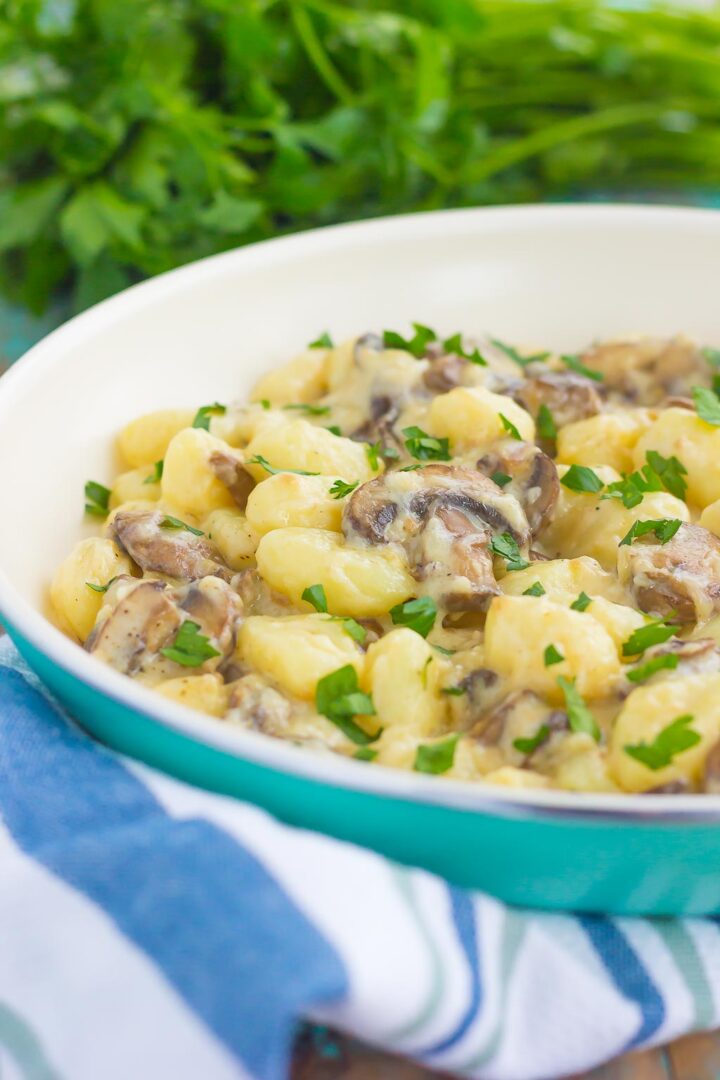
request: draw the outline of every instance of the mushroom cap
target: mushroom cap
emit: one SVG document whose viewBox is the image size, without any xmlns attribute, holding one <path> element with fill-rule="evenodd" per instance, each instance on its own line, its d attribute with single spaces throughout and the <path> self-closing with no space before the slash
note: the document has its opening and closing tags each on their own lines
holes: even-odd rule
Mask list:
<svg viewBox="0 0 720 1080">
<path fill-rule="evenodd" d="M 720 541 L 715 535 L 699 525 L 682 524 L 673 537 L 663 545 L 651 534 L 638 538 L 630 545 L 621 546 L 618 555 L 618 571 L 621 582 L 629 585 L 638 606 L 645 612 L 664 617 L 671 615 L 681 623 L 703 622 L 720 608 Z"/>
<path fill-rule="evenodd" d="M 142 570 L 160 573 L 181 580 L 193 580 L 214 574 L 229 582 L 233 573 L 224 563 L 215 545 L 204 536 L 197 536 L 186 529 L 160 527 L 167 515 L 162 510 L 149 510 L 133 511 L 118 511 L 110 525 L 111 536 Z"/>
<path fill-rule="evenodd" d="M 700 385 L 708 386 L 710 381 L 710 367 L 701 349 L 686 338 L 661 339 L 647 337 L 634 340 L 621 340 L 595 344 L 583 353 L 581 362 L 602 374 L 604 387 L 625 401 L 648 406 L 657 405 L 668 396 L 690 396 L 693 386 Z"/>
<path fill-rule="evenodd" d="M 541 406 L 545 405 L 550 411 L 558 427 L 598 414 L 602 408 L 602 398 L 596 385 L 590 378 L 568 371 L 562 372 L 548 371 L 528 376 L 513 393 L 514 399 L 534 416 L 538 416 Z"/>
<path fill-rule="evenodd" d="M 549 522 L 558 499 L 560 488 L 556 466 L 550 457 L 532 443 L 510 439 L 497 443 L 495 447 L 478 460 L 476 468 L 489 477 L 496 472 L 502 472 L 511 477 L 511 481 L 503 490 L 515 497 L 523 508 L 533 536 L 537 535 Z"/>
</svg>

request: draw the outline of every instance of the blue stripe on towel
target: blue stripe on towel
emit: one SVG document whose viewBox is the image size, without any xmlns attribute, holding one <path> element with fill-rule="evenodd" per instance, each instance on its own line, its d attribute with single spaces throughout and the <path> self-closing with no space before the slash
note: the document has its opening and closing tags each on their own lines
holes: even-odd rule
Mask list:
<svg viewBox="0 0 720 1080">
<path fill-rule="evenodd" d="M 482 990 L 477 933 L 474 904 L 469 894 L 451 886 L 448 886 L 451 902 L 451 909 L 454 925 L 469 968 L 471 981 L 469 998 L 466 1010 L 453 1030 L 441 1041 L 418 1053 L 418 1057 L 425 1058 L 446 1051 L 461 1040 L 478 1016 L 482 999 Z"/>
<path fill-rule="evenodd" d="M 642 1014 L 642 1021 L 638 1030 L 625 1048 L 627 1050 L 639 1045 L 652 1037 L 663 1023 L 666 1013 L 664 1002 L 647 970 L 621 930 L 609 919 L 598 916 L 580 916 L 579 921 L 620 993 L 638 1005 Z"/>
<path fill-rule="evenodd" d="M 347 977 L 339 956 L 252 854 L 217 827 L 199 819 L 177 820 L 168 815 L 147 788 L 118 761 L 67 724 L 46 700 L 14 670 L 0 670 L 0 696 L 3 702 L 3 738 L 0 742 L 0 813 L 16 843 L 30 856 L 103 908 L 127 937 L 151 958 L 183 999 L 254 1076 L 268 1080 L 285 1076 L 292 1024 L 310 1005 L 339 999 L 347 993 Z"/>
</svg>

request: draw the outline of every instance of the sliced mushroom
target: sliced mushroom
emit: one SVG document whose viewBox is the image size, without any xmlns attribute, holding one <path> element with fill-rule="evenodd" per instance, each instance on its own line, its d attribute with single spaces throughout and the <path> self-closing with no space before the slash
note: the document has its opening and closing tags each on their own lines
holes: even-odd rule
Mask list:
<svg viewBox="0 0 720 1080">
<path fill-rule="evenodd" d="M 552 709 L 540 698 L 530 690 L 518 690 L 512 692 L 505 697 L 493 708 L 482 716 L 468 734 L 486 746 L 497 745 L 502 742 L 509 743 L 508 750 L 521 730 L 526 731 L 528 727 L 538 732 L 544 725 L 548 730 L 547 739 L 543 741 L 542 746 L 556 732 L 569 730 L 567 713 L 560 710 Z"/>
<path fill-rule="evenodd" d="M 629 586 L 638 606 L 645 612 L 663 617 L 672 614 L 677 621 L 684 624 L 705 621 L 720 608 L 720 540 L 702 526 L 684 523 L 667 543 L 661 544 L 652 534 L 636 539 L 632 544 L 619 547 L 618 570 L 621 583 Z"/>
<path fill-rule="evenodd" d="M 701 349 L 686 338 L 659 339 L 647 337 L 635 340 L 613 341 L 594 345 L 583 354 L 581 362 L 602 374 L 604 387 L 625 401 L 648 406 L 657 405 L 668 396 L 691 396 L 692 386 L 710 384 L 710 367 Z"/>
<path fill-rule="evenodd" d="M 702 790 L 706 793 L 711 794 L 720 794 L 720 739 L 714 743 L 705 759 Z"/>
<path fill-rule="evenodd" d="M 395 399 L 388 395 L 374 395 L 370 401 L 370 416 L 357 428 L 349 436 L 355 440 L 381 444 L 381 455 L 389 449 L 395 456 L 399 456 L 403 449 L 402 440 L 395 430 L 394 425 L 400 413 L 400 405 Z"/>
<path fill-rule="evenodd" d="M 214 576 L 207 576 L 176 592 L 180 607 L 187 617 L 200 625 L 201 632 L 210 639 L 213 645 L 224 656 L 228 656 L 234 647 L 239 620 L 243 610 L 242 602 L 237 594 L 222 580 Z"/>
<path fill-rule="evenodd" d="M 498 443 L 477 462 L 477 468 L 488 477 L 499 472 L 511 476 L 511 481 L 502 489 L 517 499 L 525 512 L 533 536 L 537 535 L 549 522 L 558 499 L 560 488 L 557 471 L 553 460 L 533 444 L 508 438 Z"/>
<path fill-rule="evenodd" d="M 423 374 L 423 382 L 428 389 L 437 393 L 444 393 L 463 384 L 463 376 L 468 363 L 463 358 L 454 353 L 442 353 L 432 359 Z"/>
<path fill-rule="evenodd" d="M 215 545 L 203 536 L 197 536 L 185 528 L 165 527 L 160 524 L 168 518 L 161 510 L 123 511 L 116 514 L 110 526 L 111 534 L 118 544 L 142 570 L 165 574 L 180 580 L 193 580 L 214 574 L 228 582 L 234 574 L 223 562 Z"/>
<path fill-rule="evenodd" d="M 173 641 L 182 621 L 182 615 L 173 601 L 172 592 L 166 583 L 159 581 L 147 581 L 135 583 L 133 579 L 121 579 L 108 594 L 110 604 L 117 598 L 116 605 L 107 618 L 97 625 L 85 643 L 86 650 L 117 670 L 128 675 L 134 675 L 145 668 L 157 657 L 159 650 Z"/>
<path fill-rule="evenodd" d="M 291 713 L 290 702 L 278 691 L 269 685 L 257 674 L 247 674 L 232 685 L 229 701 L 229 707 L 225 719 L 232 723 L 280 738 L 288 738 Z"/>
<path fill-rule="evenodd" d="M 713 638 L 700 638 L 692 640 L 684 640 L 673 638 L 667 642 L 647 649 L 642 658 L 642 665 L 659 656 L 676 655 L 678 662 L 676 669 L 662 669 L 652 678 L 661 679 L 684 677 L 691 675 L 720 673 L 720 649 Z"/>
<path fill-rule="evenodd" d="M 516 497 L 502 491 L 488 478 L 473 470 L 433 463 L 420 470 L 387 473 L 359 487 L 347 501 L 343 518 L 343 530 L 348 542 L 378 544 L 397 543 L 404 548 L 413 574 L 440 603 L 452 611 L 482 610 L 490 598 L 499 593 L 493 570 L 493 560 L 490 543 L 494 536 L 507 533 L 526 551 L 530 535 L 527 519 Z"/>
<path fill-rule="evenodd" d="M 664 795 L 673 795 L 686 794 L 691 790 L 689 782 L 686 778 L 680 778 L 643 791 L 642 794 L 647 795 L 657 794 Z"/>
<path fill-rule="evenodd" d="M 530 376 L 523 381 L 513 395 L 516 401 L 534 416 L 538 416 L 541 406 L 545 405 L 551 413 L 555 422 L 558 427 L 592 416 L 600 412 L 602 407 L 602 399 L 594 382 L 590 379 L 572 372 L 558 372 L 548 371 Z"/>
<path fill-rule="evenodd" d="M 209 457 L 208 464 L 219 481 L 226 487 L 241 510 L 245 510 L 248 498 L 256 483 L 250 474 L 235 456 L 223 451 L 215 451 Z"/>
</svg>

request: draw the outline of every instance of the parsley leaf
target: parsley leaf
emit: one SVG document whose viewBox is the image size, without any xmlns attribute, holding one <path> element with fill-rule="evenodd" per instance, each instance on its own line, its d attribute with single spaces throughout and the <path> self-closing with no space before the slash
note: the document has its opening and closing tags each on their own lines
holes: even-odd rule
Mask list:
<svg viewBox="0 0 720 1080">
<path fill-rule="evenodd" d="M 402 433 L 405 437 L 405 445 L 408 451 L 412 456 L 421 461 L 447 461 L 451 459 L 448 438 L 437 438 L 430 435 L 418 426 L 411 426 L 402 429 Z"/>
<path fill-rule="evenodd" d="M 443 347 L 449 353 L 453 353 L 479 366 L 487 366 L 487 362 L 476 347 L 473 351 L 464 350 L 462 334 L 459 332 L 443 340 Z"/>
<path fill-rule="evenodd" d="M 394 625 L 407 626 L 425 638 L 433 627 L 437 616 L 437 607 L 432 597 L 419 597 L 394 606 L 389 612 Z"/>
<path fill-rule="evenodd" d="M 185 530 L 197 536 L 203 536 L 204 532 L 186 523 L 179 519 L 166 514 L 159 523 L 159 528 Z"/>
<path fill-rule="evenodd" d="M 154 471 L 143 480 L 143 484 L 158 483 L 161 479 L 163 475 L 164 465 L 164 459 L 154 462 Z"/>
<path fill-rule="evenodd" d="M 353 758 L 360 761 L 370 762 L 376 759 L 378 752 L 370 747 L 361 747 L 353 753 Z"/>
<path fill-rule="evenodd" d="M 397 332 L 390 330 L 383 331 L 383 343 L 386 349 L 400 349 L 408 352 L 417 358 L 423 357 L 428 344 L 437 340 L 437 335 L 434 330 L 422 324 L 413 322 L 412 326 L 415 332 L 411 338 L 405 338 Z"/>
<path fill-rule="evenodd" d="M 200 633 L 201 628 L 199 624 L 191 620 L 185 620 L 177 631 L 173 646 L 160 649 L 160 654 L 185 667 L 197 667 L 203 664 L 208 659 L 222 654 L 212 646 L 208 637 Z"/>
<path fill-rule="evenodd" d="M 623 644 L 622 651 L 623 656 L 633 656 L 641 654 L 653 645 L 664 643 L 676 633 L 677 629 L 676 625 L 669 625 L 665 619 L 659 618 L 650 622 L 634 631 L 628 640 Z"/>
<path fill-rule="evenodd" d="M 449 696 L 464 696 L 467 692 L 467 687 L 459 686 L 449 686 L 442 688 L 441 692 Z"/>
<path fill-rule="evenodd" d="M 376 472 L 379 470 L 379 459 L 382 449 L 382 445 L 380 441 L 366 446 L 366 453 L 371 469 Z"/>
<path fill-rule="evenodd" d="M 599 476 L 589 467 L 575 464 L 574 463 L 560 479 L 561 484 L 567 488 L 576 492 L 585 493 L 595 493 L 599 492 L 603 489 L 604 485 Z"/>
<path fill-rule="evenodd" d="M 522 437 L 518 429 L 503 413 L 498 414 L 503 427 L 514 440 L 522 441 Z"/>
<path fill-rule="evenodd" d="M 550 734 L 550 728 L 546 725 L 542 725 L 533 737 L 527 738 L 518 738 L 513 741 L 513 747 L 519 752 L 526 755 L 530 755 L 543 743 L 547 740 Z"/>
<path fill-rule="evenodd" d="M 419 469 L 423 468 L 423 465 L 419 463 L 408 465 L 399 469 L 398 472 L 404 473 L 405 472 L 415 471 Z"/>
<path fill-rule="evenodd" d="M 274 475 L 282 473 L 290 473 L 305 476 L 317 476 L 322 474 L 299 469 L 285 468 L 279 468 L 272 466 L 262 455 L 256 455 L 248 460 L 247 464 L 257 464 L 270 474 Z"/>
<path fill-rule="evenodd" d="M 309 403 L 292 403 L 281 406 L 285 410 L 292 410 L 315 416 L 318 415 L 326 415 L 331 411 L 330 406 L 326 406 Z"/>
<path fill-rule="evenodd" d="M 322 584 L 316 584 L 306 588 L 303 592 L 301 598 L 312 605 L 317 612 L 327 613 L 328 609 L 326 593 Z"/>
<path fill-rule="evenodd" d="M 627 745 L 623 748 L 627 754 L 650 769 L 656 771 L 670 765 L 674 757 L 698 744 L 701 740 L 700 734 L 689 728 L 694 718 L 691 714 L 685 714 L 678 717 L 663 729 L 650 744 L 644 742 L 634 745 Z"/>
<path fill-rule="evenodd" d="M 552 643 L 544 649 L 544 665 L 547 667 L 563 662 L 565 658 Z"/>
<path fill-rule="evenodd" d="M 333 434 L 338 437 L 342 437 L 342 431 L 338 425 L 328 425 L 325 429 Z"/>
<path fill-rule="evenodd" d="M 570 727 L 573 732 L 590 734 L 599 743 L 601 736 L 601 732 L 593 715 L 575 686 L 575 680 L 559 676 L 556 681 L 563 693 Z"/>
<path fill-rule="evenodd" d="M 261 399 L 259 403 L 263 409 L 263 410 L 268 411 L 272 408 L 271 402 L 267 399 Z"/>
<path fill-rule="evenodd" d="M 491 343 L 507 355 L 511 359 L 520 366 L 524 367 L 533 362 L 540 361 L 547 359 L 551 354 L 547 351 L 534 354 L 527 356 L 522 355 L 516 348 L 496 338 L 490 338 Z"/>
<path fill-rule="evenodd" d="M 522 558 L 518 545 L 514 538 L 508 533 L 504 533 L 497 537 L 494 537 L 491 541 L 490 547 L 494 554 L 498 555 L 506 561 L 506 567 L 508 571 L 515 571 L 527 568 L 531 564 Z"/>
<path fill-rule="evenodd" d="M 375 716 L 375 709 L 371 697 L 359 690 L 358 677 L 354 666 L 347 664 L 317 681 L 315 700 L 317 711 L 328 718 L 334 724 L 353 742 L 359 746 L 365 746 L 377 739 L 381 733 L 382 728 L 370 735 L 352 720 L 356 715 Z"/>
<path fill-rule="evenodd" d="M 649 492 L 663 491 L 664 486 L 660 477 L 648 463 L 641 470 L 625 475 L 622 480 L 613 482 L 608 485 L 601 499 L 619 498 L 627 509 L 633 508 L 641 503 L 645 494 Z"/>
<path fill-rule="evenodd" d="M 108 513 L 111 490 L 95 481 L 89 481 L 85 483 L 84 492 L 86 501 L 85 506 L 85 512 L 97 516 L 104 517 Z"/>
<path fill-rule="evenodd" d="M 498 471 L 490 475 L 490 478 L 495 484 L 501 488 L 503 488 L 512 481 L 512 477 L 502 472 Z"/>
<path fill-rule="evenodd" d="M 619 546 L 631 545 L 633 540 L 644 535 L 653 533 L 663 546 L 677 533 L 682 523 L 679 519 L 659 519 L 657 520 L 647 520 L 634 522 L 630 529 L 619 543 Z"/>
<path fill-rule="evenodd" d="M 333 617 L 334 620 L 338 618 L 342 625 L 342 629 L 357 643 L 362 645 L 367 637 L 367 632 L 365 628 L 353 618 L 349 617 Z"/>
<path fill-rule="evenodd" d="M 673 456 L 666 458 L 656 451 L 652 450 L 646 452 L 646 460 L 648 465 L 660 479 L 666 490 L 680 499 L 684 500 L 687 488 L 687 484 L 683 477 L 687 475 L 687 470 L 677 457 Z"/>
<path fill-rule="evenodd" d="M 192 423 L 192 427 L 203 429 L 209 431 L 211 417 L 215 415 L 224 415 L 227 411 L 227 406 L 216 402 L 212 404 L 200 407 L 195 416 Z"/>
<path fill-rule="evenodd" d="M 602 373 L 594 369 L 588 367 L 582 363 L 577 355 L 562 355 L 561 359 L 567 368 L 579 374 L 598 382 L 604 381 Z"/>
<path fill-rule="evenodd" d="M 417 747 L 413 769 L 419 772 L 438 775 L 446 772 L 453 766 L 456 747 L 460 734 L 454 734 L 444 740 L 433 744 L 422 744 Z"/>
<path fill-rule="evenodd" d="M 352 493 L 359 485 L 359 482 L 348 483 L 338 478 L 332 485 L 329 490 L 329 493 L 337 500 L 345 497 Z"/>
<path fill-rule="evenodd" d="M 585 611 L 592 601 L 592 599 L 583 590 L 576 599 L 570 606 L 571 609 L 582 612 Z"/>
<path fill-rule="evenodd" d="M 537 597 L 545 595 L 546 591 L 540 581 L 535 581 L 531 586 L 524 591 L 522 595 Z"/>
<path fill-rule="evenodd" d="M 329 333 L 326 331 L 321 334 L 313 341 L 309 343 L 307 347 L 310 349 L 329 348 L 333 348 L 334 346 L 333 341 Z"/>
<path fill-rule="evenodd" d="M 537 417 L 537 430 L 539 435 L 543 438 L 552 440 L 556 438 L 557 434 L 557 427 L 552 413 L 546 404 L 542 403 L 540 406 Z"/>
<path fill-rule="evenodd" d="M 105 594 L 117 579 L 117 576 L 110 579 L 106 584 L 100 585 L 87 581 L 85 583 L 88 588 L 97 593 Z"/>
<path fill-rule="evenodd" d="M 630 681 L 638 683 L 644 681 L 660 670 L 667 669 L 672 670 L 678 667 L 678 655 L 670 652 L 662 655 L 654 657 L 644 663 L 626 672 L 626 676 Z"/>
<path fill-rule="evenodd" d="M 713 390 L 701 387 L 694 387 L 692 391 L 695 406 L 697 414 L 703 421 L 713 426 L 720 426 L 720 397 Z"/>
</svg>

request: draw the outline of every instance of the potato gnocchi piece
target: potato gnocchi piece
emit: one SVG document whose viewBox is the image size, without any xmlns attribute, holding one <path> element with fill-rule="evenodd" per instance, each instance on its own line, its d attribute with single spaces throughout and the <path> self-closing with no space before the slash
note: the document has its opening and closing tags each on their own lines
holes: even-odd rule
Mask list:
<svg viewBox="0 0 720 1080">
<path fill-rule="evenodd" d="M 615 571 L 619 544 L 636 520 L 677 518 L 683 521 L 690 521 L 690 513 L 685 503 L 667 492 L 651 492 L 645 495 L 641 503 L 632 508 L 626 508 L 619 498 L 602 499 L 602 494 L 577 493 L 561 485 L 561 492 L 553 520 L 545 530 L 542 539 L 544 549 L 555 557 L 572 558 L 587 555 L 597 560 L 605 570 Z M 619 473 L 606 466 L 597 466 L 594 471 L 605 485 L 620 479 Z M 567 472 L 567 466 L 558 466 L 561 476 Z"/>
<path fill-rule="evenodd" d="M 125 462 L 132 467 L 139 467 L 148 462 L 154 462 L 163 459 L 170 442 L 180 431 L 191 426 L 197 410 L 189 409 L 166 409 L 146 414 L 130 422 L 121 432 L 118 438 L 118 449 Z"/>
<path fill-rule="evenodd" d="M 199 675 L 183 676 L 162 682 L 155 687 L 156 691 L 174 702 L 218 718 L 222 717 L 226 711 L 228 694 L 222 677 L 214 673 L 207 673 Z"/>
<path fill-rule="evenodd" d="M 143 502 L 160 500 L 162 491 L 160 482 L 154 479 L 156 473 L 155 464 L 147 464 L 118 475 L 114 481 L 109 502 L 110 509 L 116 509 L 125 503 L 139 501 Z"/>
<path fill-rule="evenodd" d="M 201 523 L 208 539 L 215 544 L 225 564 L 233 570 L 239 571 L 248 566 L 254 556 L 259 539 L 259 535 L 253 528 L 245 514 L 234 508 L 221 508 L 211 512 Z"/>
<path fill-rule="evenodd" d="M 615 644 L 605 629 L 588 614 L 570 610 L 545 598 L 501 596 L 493 599 L 488 613 L 485 630 L 485 653 L 488 666 L 508 680 L 513 687 L 527 688 L 555 704 L 562 704 L 565 698 L 557 682 L 559 676 L 576 680 L 577 691 L 588 700 L 604 697 L 611 692 L 620 675 L 620 665 Z M 563 657 L 563 661 L 547 665 L 544 652 L 552 645 Z"/>
<path fill-rule="evenodd" d="M 430 407 L 428 419 L 430 430 L 435 436 L 450 437 L 452 447 L 477 447 L 478 451 L 486 449 L 494 442 L 507 436 L 508 430 L 503 425 L 502 416 L 515 427 L 522 439 L 531 442 L 535 439 L 535 425 L 531 415 L 509 397 L 494 393 L 484 387 L 459 387 L 435 398 Z"/>
<path fill-rule="evenodd" d="M 639 687 L 630 694 L 618 716 L 611 736 L 609 763 L 610 774 L 623 790 L 631 792 L 644 792 L 684 779 L 696 788 L 700 782 L 706 757 L 720 734 L 720 674 L 691 675 L 683 679 L 662 681 Z M 680 716 L 692 716 L 690 728 L 701 737 L 695 745 L 674 755 L 667 765 L 653 770 L 627 753 L 626 747 L 653 743 L 664 729 Z"/>
<path fill-rule="evenodd" d="M 268 476 L 259 483 L 249 497 L 246 510 L 249 523 L 259 536 L 278 528 L 293 527 L 313 528 L 341 532 L 342 516 L 345 499 L 333 497 L 330 492 L 333 485 L 342 478 L 335 476 L 302 476 L 290 473 L 281 473 Z"/>
<path fill-rule="evenodd" d="M 697 416 L 695 412 L 685 408 L 672 407 L 661 411 L 656 420 L 639 439 L 634 452 L 635 467 L 639 468 L 644 462 L 647 450 L 655 450 L 665 457 L 676 456 L 686 469 L 687 501 L 702 510 L 720 498 L 720 469 L 716 466 L 720 456 L 720 428 L 711 426 Z"/>
<path fill-rule="evenodd" d="M 645 408 L 620 412 L 606 412 L 568 424 L 559 430 L 557 438 L 557 459 L 559 463 L 593 466 L 602 464 L 623 473 L 631 472 L 635 468 L 633 454 L 639 439 L 652 425 L 655 414 Z"/>
<path fill-rule="evenodd" d="M 297 470 L 324 475 L 342 476 L 348 482 L 364 482 L 378 473 L 371 465 L 365 445 L 336 435 L 322 427 L 318 427 L 300 418 L 278 428 L 262 429 L 251 441 L 245 451 L 248 469 L 257 482 L 264 481 L 270 475 L 263 465 L 251 462 L 254 457 L 262 457 L 274 469 Z"/>
<path fill-rule="evenodd" d="M 321 348 L 309 349 L 264 375 L 255 385 L 251 397 L 254 402 L 268 401 L 273 405 L 282 405 L 292 403 L 308 403 L 322 396 L 327 390 L 326 370 L 327 366 L 328 350 Z"/>
<path fill-rule="evenodd" d="M 229 456 L 242 463 L 242 455 L 203 429 L 187 428 L 176 435 L 171 441 L 165 454 L 162 481 L 162 498 L 182 511 L 201 517 L 218 508 L 235 506 L 236 502 L 227 486 L 221 482 L 210 463 L 214 455 Z"/>
<path fill-rule="evenodd" d="M 625 603 L 628 597 L 615 576 L 602 568 L 596 559 L 584 556 L 570 559 L 557 559 L 534 562 L 526 569 L 508 574 L 502 579 L 501 588 L 506 595 L 518 596 L 523 594 L 537 582 L 541 584 L 549 599 L 568 606 L 577 600 L 581 592 L 593 598 L 600 596 L 613 603 Z"/>
<path fill-rule="evenodd" d="M 384 614 L 416 593 L 417 585 L 410 574 L 404 557 L 390 548 L 378 549 L 347 547 L 339 534 L 317 529 L 288 528 L 273 530 L 261 538 L 256 553 L 257 565 L 262 578 L 274 589 L 298 603 L 304 590 L 315 584 L 321 584 L 325 591 L 330 613 L 357 617 L 370 617 Z"/>
<path fill-rule="evenodd" d="M 50 588 L 50 597 L 53 609 L 62 628 L 83 643 L 92 630 L 99 612 L 104 602 L 104 593 L 93 589 L 87 584 L 104 587 L 115 577 L 132 574 L 132 561 L 109 539 L 93 537 L 78 542 L 56 572 Z"/>
<path fill-rule="evenodd" d="M 305 700 L 314 700 L 318 680 L 350 663 L 361 678 L 366 656 L 344 629 L 341 621 L 334 621 L 326 615 L 314 614 L 275 618 L 268 616 L 250 616 L 242 625 L 238 641 L 238 653 L 240 658 L 254 669 L 274 680 L 282 689 Z"/>
<path fill-rule="evenodd" d="M 372 696 L 381 727 L 411 729 L 419 739 L 437 731 L 445 721 L 447 698 L 443 699 L 440 690 L 442 678 L 442 660 L 421 636 L 409 628 L 401 627 L 391 631 L 368 648 L 364 682 Z"/>
</svg>

